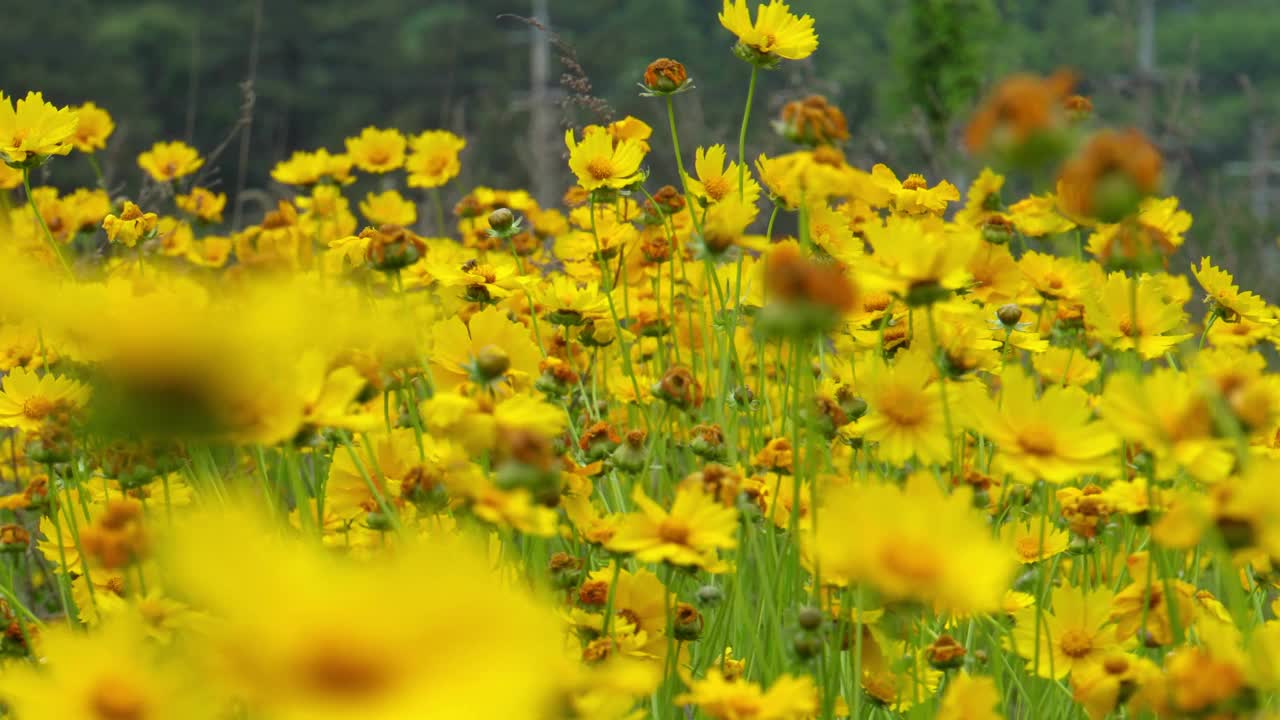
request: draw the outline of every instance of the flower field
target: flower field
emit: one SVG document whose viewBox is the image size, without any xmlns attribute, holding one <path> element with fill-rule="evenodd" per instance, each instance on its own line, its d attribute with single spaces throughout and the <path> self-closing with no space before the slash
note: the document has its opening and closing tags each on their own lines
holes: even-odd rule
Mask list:
<svg viewBox="0 0 1280 720">
<path fill-rule="evenodd" d="M 108 186 L 95 159 L 117 128 L 108 108 L 0 93 L 0 635 L 0 716 L 17 720 L 657 719 L 790 720 L 845 718 L 1280 718 L 1280 570 L 1280 377 L 1271 371 L 1280 313 L 1211 258 L 1178 259 L 1193 219 L 1166 187 L 1163 155 L 1140 131 L 1107 125 L 1067 71 L 1002 79 L 972 113 L 961 139 L 979 173 L 951 180 L 845 161 L 850 135 L 843 113 L 818 94 L 786 104 L 779 117 L 761 119 L 760 75 L 820 52 L 821 22 L 775 1 L 724 0 L 719 19 L 743 81 L 740 134 L 704 148 L 680 144 L 677 117 L 698 73 L 672 58 L 655 59 L 636 80 L 653 113 L 565 130 L 564 159 L 576 182 L 553 207 L 520 188 L 459 187 L 468 141 L 446 130 L 371 126 L 328 149 L 300 150 L 271 169 L 279 197 L 247 214 L 216 182 L 216 153 L 162 140 L 140 155 L 127 186 Z M 791 152 L 746 157 L 749 133 L 780 133 Z M 58 187 L 60 167 L 92 167 L 97 186 Z M 651 176 L 649 158 L 675 158 L 678 177 Z"/>
</svg>

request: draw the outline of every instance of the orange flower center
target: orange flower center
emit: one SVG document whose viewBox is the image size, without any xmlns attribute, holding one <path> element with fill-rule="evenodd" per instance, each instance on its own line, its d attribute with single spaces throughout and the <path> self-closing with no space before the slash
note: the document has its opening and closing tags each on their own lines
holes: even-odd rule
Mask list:
<svg viewBox="0 0 1280 720">
<path fill-rule="evenodd" d="M 890 387 L 882 395 L 877 409 L 890 420 L 893 424 L 904 427 L 915 427 L 921 425 L 927 417 L 927 410 L 916 393 L 904 388 Z"/>
<path fill-rule="evenodd" d="M 101 720 L 141 720 L 147 716 L 145 699 L 135 688 L 116 682 L 109 678 L 103 678 L 90 694 L 90 705 L 92 716 Z"/>
<path fill-rule="evenodd" d="M 47 416 L 54 408 L 54 402 L 45 397 L 35 396 L 26 400 L 23 405 L 23 415 L 30 420 L 40 420 Z"/>
<path fill-rule="evenodd" d="M 666 518 L 660 524 L 657 531 L 658 536 L 663 542 L 678 545 L 687 545 L 691 534 L 691 530 L 688 525 L 678 520 L 671 518 Z"/>
<path fill-rule="evenodd" d="M 910 174 L 902 183 L 902 188 L 905 190 L 919 190 L 927 188 L 927 182 L 921 174 Z"/>
<path fill-rule="evenodd" d="M 723 176 L 708 178 L 703 183 L 704 188 L 708 196 L 715 201 L 719 201 L 728 195 L 730 188 L 730 184 L 727 178 Z"/>
<path fill-rule="evenodd" d="M 896 542 L 885 545 L 880 554 L 880 561 L 896 575 L 914 584 L 926 584 L 934 582 L 940 576 L 941 570 L 935 554 L 921 543 L 910 543 Z"/>
<path fill-rule="evenodd" d="M 588 173 L 596 180 L 603 180 L 611 178 L 614 174 L 614 170 L 612 162 L 608 157 L 593 157 L 588 164 L 587 169 Z"/>
<path fill-rule="evenodd" d="M 1039 538 L 1030 536 L 1024 536 L 1017 539 L 1016 549 L 1020 557 L 1027 560 L 1033 560 L 1039 558 L 1041 551 L 1041 547 Z"/>
<path fill-rule="evenodd" d="M 1018 444 L 1021 449 L 1028 454 L 1042 457 L 1054 454 L 1056 447 L 1056 439 L 1049 428 L 1038 426 L 1032 426 L 1021 430 L 1018 434 Z"/>
<path fill-rule="evenodd" d="M 1093 644 L 1091 636 L 1084 631 L 1077 629 L 1072 629 L 1065 632 L 1062 636 L 1059 644 L 1060 648 L 1064 654 L 1072 658 L 1080 658 L 1089 654 L 1093 649 Z"/>
</svg>

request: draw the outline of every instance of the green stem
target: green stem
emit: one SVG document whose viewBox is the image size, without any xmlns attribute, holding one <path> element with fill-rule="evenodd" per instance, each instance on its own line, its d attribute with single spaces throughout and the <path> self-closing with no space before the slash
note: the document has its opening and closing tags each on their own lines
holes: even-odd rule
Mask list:
<svg viewBox="0 0 1280 720">
<path fill-rule="evenodd" d="M 739 169 L 739 196 L 740 200 L 744 198 L 745 186 L 745 170 L 746 164 L 745 153 L 746 137 L 759 69 L 757 65 L 752 65 L 752 71 L 748 91 L 739 137 L 738 155 Z"/>
<path fill-rule="evenodd" d="M 62 252 L 43 218 L 35 201 L 30 182 L 30 168 L 23 167 L 23 183 L 28 202 L 36 219 L 57 259 L 69 277 L 75 277 Z"/>
<path fill-rule="evenodd" d="M 670 130 L 681 186 L 684 192 L 687 207 L 698 235 L 702 235 L 701 223 L 694 206 L 694 199 L 690 195 L 687 176 L 683 163 L 675 118 L 673 102 L 670 96 L 666 96 L 666 104 Z"/>
</svg>

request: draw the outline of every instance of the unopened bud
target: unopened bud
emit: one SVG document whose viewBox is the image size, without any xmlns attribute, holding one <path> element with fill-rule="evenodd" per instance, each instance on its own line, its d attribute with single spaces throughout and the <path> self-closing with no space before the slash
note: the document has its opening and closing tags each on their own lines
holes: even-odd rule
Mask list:
<svg viewBox="0 0 1280 720">
<path fill-rule="evenodd" d="M 1016 304 L 1011 303 L 1001 306 L 997 311 L 997 317 L 1002 324 L 1008 328 L 1013 328 L 1020 322 L 1023 312 L 1021 308 Z"/>
</svg>

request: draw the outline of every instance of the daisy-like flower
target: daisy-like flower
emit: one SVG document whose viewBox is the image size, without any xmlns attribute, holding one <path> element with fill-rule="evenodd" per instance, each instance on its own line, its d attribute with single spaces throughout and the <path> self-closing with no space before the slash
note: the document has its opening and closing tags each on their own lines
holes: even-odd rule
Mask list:
<svg viewBox="0 0 1280 720">
<path fill-rule="evenodd" d="M 640 143 L 634 140 L 623 140 L 616 143 L 606 130 L 597 126 L 592 126 L 585 129 L 583 140 L 579 144 L 572 129 L 566 131 L 565 142 L 570 154 L 569 165 L 582 188 L 589 191 L 605 188 L 619 189 L 632 184 L 639 179 L 639 170 L 645 154 Z"/>
<path fill-rule="evenodd" d="M 754 205 L 760 196 L 760 185 L 751 177 L 740 173 L 740 163 L 730 162 L 726 165 L 726 146 L 717 144 L 707 148 L 698 148 L 695 152 L 695 167 L 697 178 L 686 174 L 685 178 L 690 194 L 708 204 L 716 203 L 730 196 L 736 197 L 740 195 L 739 177 L 745 177 L 745 184 L 741 186 L 741 197 L 747 204 Z"/>
<path fill-rule="evenodd" d="M 417 220 L 417 208 L 414 203 L 406 199 L 397 191 L 393 189 L 377 194 L 370 192 L 359 206 L 360 211 L 369 222 L 375 225 L 395 225 L 405 227 L 412 226 Z"/>
<path fill-rule="evenodd" d="M 1140 203 L 1137 216 L 1128 222 L 1098 225 L 1089 239 L 1086 249 L 1101 262 L 1105 263 L 1116 260 L 1170 255 L 1184 244 L 1183 234 L 1192 226 L 1192 216 L 1184 210 L 1179 209 L 1176 196 L 1162 199 L 1146 198 Z"/>
<path fill-rule="evenodd" d="M 410 144 L 411 153 L 405 162 L 405 168 L 408 173 L 408 183 L 410 187 L 432 188 L 442 186 L 458 175 L 461 169 L 459 154 L 466 146 L 466 140 L 450 132 L 442 130 L 426 131 L 411 139 Z"/>
<path fill-rule="evenodd" d="M 345 154 L 333 155 L 323 148 L 313 152 L 296 151 L 288 160 L 278 162 L 271 172 L 272 178 L 285 185 L 311 186 L 326 180 L 343 185 L 355 182 L 351 170 L 353 162 L 350 156 Z"/>
<path fill-rule="evenodd" d="M 893 207 L 897 212 L 911 215 L 930 214 L 940 214 L 946 211 L 948 203 L 959 200 L 959 190 L 945 179 L 930 189 L 924 177 L 918 174 L 910 174 L 904 181 L 899 181 L 895 173 L 884 164 L 876 164 L 872 169 L 872 179 L 876 185 L 889 195 Z"/>
<path fill-rule="evenodd" d="M 935 720 L 1000 720 L 1003 716 L 995 709 L 1001 705 L 1001 695 L 992 678 L 961 672 L 950 678 L 945 691 Z"/>
<path fill-rule="evenodd" d="M 59 108 L 45 101 L 40 92 L 30 92 L 23 98 L 14 103 L 0 92 L 0 155 L 9 163 L 28 166 L 38 164 L 48 157 L 54 155 L 67 155 L 73 147 L 73 137 L 79 121 L 78 115 L 69 108 Z"/>
<path fill-rule="evenodd" d="M 457 317 L 450 317 L 435 326 L 435 348 L 431 362 L 434 383 L 442 390 L 450 390 L 469 381 L 479 386 L 506 394 L 510 393 L 512 385 L 518 381 L 531 381 L 537 372 L 540 354 L 524 325 L 508 319 L 505 311 L 490 306 L 473 315 L 467 324 Z"/>
<path fill-rule="evenodd" d="M 870 258 L 876 262 L 866 263 L 861 275 L 868 288 L 890 292 L 912 305 L 927 305 L 947 297 L 951 291 L 969 284 L 967 265 L 981 243 L 981 237 L 976 229 L 944 224 L 940 219 L 931 216 L 913 217 L 896 215 L 888 217 L 883 225 L 871 224 L 864 228 L 865 238 L 875 252 Z"/>
<path fill-rule="evenodd" d="M 105 148 L 107 140 L 115 129 L 114 121 L 108 112 L 90 101 L 74 109 L 80 119 L 71 140 L 74 147 L 81 152 L 91 153 Z"/>
<path fill-rule="evenodd" d="M 1096 293 L 1085 299 L 1085 322 L 1090 333 L 1104 344 L 1116 350 L 1136 350 L 1145 359 L 1159 357 L 1179 343 L 1191 337 L 1191 333 L 1177 333 L 1184 326 L 1185 316 L 1180 303 L 1166 301 L 1160 287 L 1146 275 L 1139 278 L 1135 297 L 1132 278 L 1122 273 L 1111 273 Z"/>
<path fill-rule="evenodd" d="M 1081 475 L 1107 471 L 1114 463 L 1111 455 L 1117 446 L 1116 438 L 1100 423 L 1090 421 L 1091 411 L 1087 394 L 1075 387 L 1050 386 L 1039 399 L 1035 393 L 1036 382 L 1016 366 L 1011 366 L 1002 377 L 1002 390 L 999 405 L 983 391 L 972 392 L 967 403 L 973 418 L 975 429 L 994 442 L 998 449 L 996 466 L 1020 481 L 1029 483 L 1042 479 L 1051 483 L 1063 483 Z"/>
<path fill-rule="evenodd" d="M 588 321 L 604 319 L 609 315 L 608 299 L 600 293 L 598 282 L 589 281 L 580 286 L 573 278 L 565 275 L 554 275 L 548 283 L 544 283 L 537 297 L 538 303 L 542 306 L 544 316 L 555 325 L 576 326 Z"/>
<path fill-rule="evenodd" d="M 677 705 L 696 705 L 703 715 L 718 720 L 802 720 L 813 716 L 819 709 L 817 688 L 810 677 L 783 675 L 775 679 L 767 691 L 760 686 L 744 679 L 727 680 L 718 669 L 712 668 L 703 679 L 693 681 L 688 692 L 674 698 Z"/>
<path fill-rule="evenodd" d="M 1101 372 L 1101 364 L 1077 349 L 1060 347 L 1051 347 L 1043 353 L 1036 354 L 1032 359 L 1033 366 L 1045 385 L 1059 384 L 1081 387 L 1094 381 Z"/>
<path fill-rule="evenodd" d="M 196 149 L 180 141 L 159 142 L 138 156 L 138 165 L 156 182 L 167 183 L 194 173 L 202 167 L 204 162 Z"/>
<path fill-rule="evenodd" d="M 150 212 L 144 213 L 137 205 L 130 201 L 126 201 L 123 209 L 119 215 L 109 214 L 104 219 L 102 225 L 110 242 L 116 242 L 129 247 L 134 247 L 139 240 L 144 238 L 157 229 L 159 220 L 157 214 Z"/>
<path fill-rule="evenodd" d="M 1113 593 L 1105 587 L 1089 592 L 1080 589 L 1064 586 L 1055 589 L 1052 594 L 1052 614 L 1046 613 L 1041 623 L 1037 616 L 1037 608 L 1032 607 L 1015 613 L 1015 626 L 1012 633 L 1015 648 L 1019 655 L 1028 660 L 1029 670 L 1040 677 L 1061 678 L 1071 673 L 1073 669 L 1100 659 L 1118 646 L 1115 629 L 1107 625 Z M 1037 655 L 1037 625 L 1040 625 L 1038 637 L 1040 647 Z M 1039 663 L 1038 667 L 1029 667 L 1035 664 L 1037 656 Z"/>
<path fill-rule="evenodd" d="M 1045 526 L 1042 540 L 1040 522 L 1032 523 L 1028 522 L 1020 524 L 1012 523 L 1001 528 L 1001 540 L 1012 549 L 1017 561 L 1023 564 L 1033 563 L 1053 557 L 1067 550 L 1071 539 L 1068 533 L 1054 526 Z"/>
<path fill-rule="evenodd" d="M 633 554 L 639 562 L 669 562 L 674 565 L 698 567 L 713 571 L 722 569 L 715 555 L 717 549 L 731 549 L 737 545 L 737 512 L 698 489 L 679 489 L 669 512 L 646 495 L 638 482 L 631 497 L 640 510 L 624 516 L 607 547 L 616 552 Z"/>
<path fill-rule="evenodd" d="M 903 462 L 917 456 L 922 462 L 943 462 L 951 456 L 940 394 L 936 385 L 936 369 L 929 357 L 920 352 L 899 352 L 894 364 L 880 363 L 872 368 L 864 399 L 869 407 L 867 413 L 846 429 L 868 441 L 877 443 L 878 456 L 890 462 Z"/>
<path fill-rule="evenodd" d="M 22 367 L 16 367 L 3 377 L 0 394 L 0 426 L 17 428 L 24 431 L 38 430 L 45 419 L 61 408 L 76 408 L 84 406 L 89 396 L 89 388 L 72 379 L 49 374 L 39 375 Z"/>
<path fill-rule="evenodd" d="M 814 20 L 810 15 L 797 16 L 791 13 L 788 5 L 780 0 L 772 0 L 766 5 L 758 5 L 756 9 L 756 20 L 752 22 L 747 0 L 724 0 L 722 11 L 718 15 L 721 25 L 739 38 L 735 52 L 748 61 L 767 67 L 774 65 L 782 58 L 792 60 L 805 59 L 818 48 L 818 37 L 814 30 Z"/>
<path fill-rule="evenodd" d="M 1262 298 L 1249 291 L 1241 291 L 1235 284 L 1231 274 L 1213 265 L 1209 257 L 1202 257 L 1199 268 L 1192 266 L 1192 272 L 1197 281 L 1207 294 L 1206 301 L 1217 314 L 1226 322 L 1237 322 L 1242 318 L 1261 325 L 1275 325 L 1277 321 Z"/>
<path fill-rule="evenodd" d="M 346 138 L 345 145 L 347 152 L 355 165 L 366 172 L 381 174 L 395 170 L 403 166 L 405 161 L 407 141 L 404 135 L 397 129 L 382 129 L 375 127 L 366 127 L 358 136 Z"/>
<path fill-rule="evenodd" d="M 176 196 L 175 202 L 179 209 L 192 215 L 204 222 L 211 223 L 222 223 L 223 214 L 227 201 L 226 193 L 215 193 L 203 187 L 194 187 L 190 193 Z"/>
</svg>

